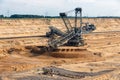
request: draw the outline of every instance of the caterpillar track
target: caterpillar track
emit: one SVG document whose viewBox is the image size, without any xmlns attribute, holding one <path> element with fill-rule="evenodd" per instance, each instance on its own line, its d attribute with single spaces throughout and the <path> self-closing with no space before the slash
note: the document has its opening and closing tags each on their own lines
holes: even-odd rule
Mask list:
<svg viewBox="0 0 120 80">
<path fill-rule="evenodd" d="M 107 73 L 100 75 L 89 78 L 83 79 L 81 80 L 120 80 L 120 69 Z"/>
<path fill-rule="evenodd" d="M 18 80 L 18 79 L 23 80 L 27 79 L 30 80 L 28 79 L 43 80 L 64 80 L 62 79 L 67 80 L 74 80 L 72 79 L 77 80 L 120 80 L 120 76 L 119 71 L 120 71 L 119 69 L 103 70 L 96 72 L 90 73 L 92 72 L 79 72 L 71 71 L 59 68 L 53 67 L 45 67 L 41 68 L 37 67 L 39 68 L 34 68 L 30 70 L 19 72 L 8 74 L 2 77 L 2 80 L 6 79 L 5 78 L 9 80 L 9 79 L 13 80 L 11 79 Z"/>
<path fill-rule="evenodd" d="M 56 49 L 50 53 L 51 56 L 59 58 L 87 58 L 91 56 L 93 56 L 91 52 L 89 51 L 87 51 L 86 47 L 69 47 L 63 46 L 65 47 L 60 47 L 57 49 Z"/>
</svg>

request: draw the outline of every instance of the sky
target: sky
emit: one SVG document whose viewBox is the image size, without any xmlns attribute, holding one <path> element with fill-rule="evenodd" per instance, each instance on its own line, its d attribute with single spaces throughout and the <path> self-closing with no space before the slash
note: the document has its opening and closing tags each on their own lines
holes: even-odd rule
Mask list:
<svg viewBox="0 0 120 80">
<path fill-rule="evenodd" d="M 83 15 L 86 16 L 120 16 L 120 0 L 0 0 L 0 15 L 2 14 L 6 16 L 9 16 L 13 14 L 32 14 L 37 15 L 54 16 L 58 16 L 60 12 L 64 12 L 75 9 L 77 7 L 81 7 L 83 10 Z"/>
</svg>

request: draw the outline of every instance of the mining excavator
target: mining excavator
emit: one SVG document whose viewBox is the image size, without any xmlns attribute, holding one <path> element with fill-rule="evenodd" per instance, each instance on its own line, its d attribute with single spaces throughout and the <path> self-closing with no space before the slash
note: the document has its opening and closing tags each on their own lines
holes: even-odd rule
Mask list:
<svg viewBox="0 0 120 80">
<path fill-rule="evenodd" d="M 85 44 L 84 40 L 82 36 L 82 34 L 87 33 L 89 33 L 95 30 L 97 28 L 94 25 L 87 22 L 88 23 L 83 23 L 82 20 L 82 8 L 74 8 L 76 9 L 67 12 L 61 13 L 60 12 L 60 17 L 61 17 L 64 23 L 66 30 L 65 32 L 64 30 L 64 32 L 57 28 L 53 26 L 51 26 L 49 27 L 50 31 L 46 33 L 46 35 L 49 39 L 48 44 L 49 48 L 53 50 L 52 55 L 53 53 L 57 56 L 56 57 L 61 55 L 62 58 L 63 56 L 62 54 L 67 51 L 72 53 L 72 51 L 77 51 L 79 52 L 84 50 L 86 50 L 82 48 L 81 50 L 81 46 L 83 47 Z M 75 13 L 75 17 L 71 17 L 74 18 L 74 25 L 73 27 L 68 17 L 67 16 L 68 12 L 69 13 L 74 11 Z M 64 45 L 64 49 L 63 47 Z M 65 47 L 66 46 L 68 47 Z M 73 55 L 72 56 L 73 58 Z"/>
</svg>

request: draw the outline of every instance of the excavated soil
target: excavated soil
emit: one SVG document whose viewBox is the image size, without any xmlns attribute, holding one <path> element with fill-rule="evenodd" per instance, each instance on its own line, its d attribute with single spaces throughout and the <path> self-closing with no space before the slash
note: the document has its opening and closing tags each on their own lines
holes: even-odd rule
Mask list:
<svg viewBox="0 0 120 80">
<path fill-rule="evenodd" d="M 87 21 L 91 23 L 95 24 L 97 29 L 94 31 L 97 33 L 85 34 L 82 36 L 84 37 L 86 44 L 87 42 L 86 47 L 87 52 L 85 51 L 77 51 L 77 53 L 76 53 L 72 50 L 71 52 L 67 52 L 67 57 L 65 52 L 62 53 L 62 52 L 50 54 L 50 52 L 43 53 L 45 52 L 45 51 L 43 47 L 40 46 L 46 46 L 47 44 L 48 39 L 44 37 L 39 37 L 46 34 L 44 33 L 47 31 L 49 31 L 48 26 L 51 25 L 55 26 L 60 29 L 64 31 L 65 29 L 62 20 L 58 19 L 0 19 L 0 79 L 3 80 L 55 80 L 105 80 L 120 80 L 120 28 L 120 19 L 118 18 L 107 18 L 109 19 L 103 18 L 105 19 L 99 18 L 92 19 L 83 19 L 84 22 Z M 103 73 L 95 76 L 88 76 L 79 79 L 66 77 L 62 76 L 54 75 L 46 75 L 40 74 L 42 71 L 42 67 L 53 66 L 64 69 L 77 72 L 85 72 L 93 74 L 91 73 L 99 72 L 103 71 Z M 20 38 L 8 39 L 11 37 L 22 37 L 31 36 L 36 36 L 38 37 Z M 104 73 L 107 70 L 112 70 L 114 71 Z M 37 69 L 36 71 L 36 67 L 40 69 L 40 71 Z M 70 22 L 73 22 L 72 18 Z M 98 33 L 98 32 L 102 32 L 103 33 Z M 69 48 L 71 47 L 66 47 Z"/>
</svg>

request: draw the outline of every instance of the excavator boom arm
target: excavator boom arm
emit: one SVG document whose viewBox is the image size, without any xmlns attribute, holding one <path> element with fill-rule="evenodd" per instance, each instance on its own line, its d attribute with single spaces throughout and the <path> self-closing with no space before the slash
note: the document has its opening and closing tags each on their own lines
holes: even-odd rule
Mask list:
<svg viewBox="0 0 120 80">
<path fill-rule="evenodd" d="M 72 27 L 70 22 L 68 18 L 66 13 L 60 13 L 60 17 L 61 17 L 65 25 L 65 28 L 66 26 L 68 33 L 70 31 Z"/>
</svg>

